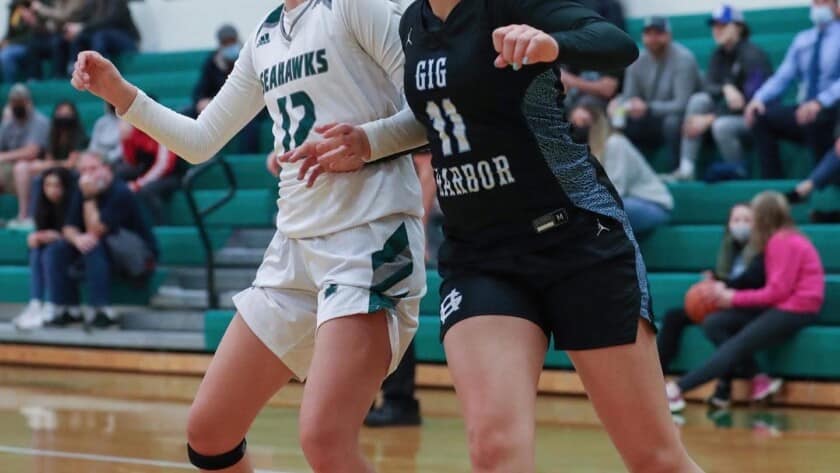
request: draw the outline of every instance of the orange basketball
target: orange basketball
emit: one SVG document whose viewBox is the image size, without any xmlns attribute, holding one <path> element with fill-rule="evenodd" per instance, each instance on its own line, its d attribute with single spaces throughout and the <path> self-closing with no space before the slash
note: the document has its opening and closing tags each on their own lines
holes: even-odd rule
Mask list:
<svg viewBox="0 0 840 473">
<path fill-rule="evenodd" d="M 696 323 L 701 323 L 708 315 L 717 310 L 717 305 L 714 296 L 714 291 L 715 281 L 702 281 L 692 286 L 685 296 L 684 308 L 689 318 Z"/>
</svg>

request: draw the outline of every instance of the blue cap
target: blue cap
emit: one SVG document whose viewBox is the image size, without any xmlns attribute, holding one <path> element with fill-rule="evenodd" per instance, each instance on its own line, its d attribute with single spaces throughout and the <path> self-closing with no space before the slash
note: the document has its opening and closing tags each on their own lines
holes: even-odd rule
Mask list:
<svg viewBox="0 0 840 473">
<path fill-rule="evenodd" d="M 646 31 L 650 29 L 657 30 L 661 32 L 671 32 L 671 26 L 669 21 L 667 17 L 661 16 L 651 16 L 644 19 L 643 31 Z"/>
<path fill-rule="evenodd" d="M 709 24 L 726 24 L 735 23 L 744 24 L 744 17 L 741 11 L 731 5 L 723 4 L 713 11 L 712 16 L 709 20 Z"/>
</svg>

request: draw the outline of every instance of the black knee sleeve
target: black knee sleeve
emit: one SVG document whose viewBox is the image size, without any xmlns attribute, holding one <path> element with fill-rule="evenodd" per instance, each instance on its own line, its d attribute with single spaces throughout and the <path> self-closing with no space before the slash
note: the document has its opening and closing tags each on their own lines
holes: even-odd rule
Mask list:
<svg viewBox="0 0 840 473">
<path fill-rule="evenodd" d="M 247 444 L 244 438 L 239 445 L 230 451 L 224 454 L 209 456 L 203 455 L 197 452 L 187 443 L 187 447 L 189 459 L 192 465 L 203 470 L 220 470 L 232 467 L 240 462 L 245 455 Z"/>
</svg>

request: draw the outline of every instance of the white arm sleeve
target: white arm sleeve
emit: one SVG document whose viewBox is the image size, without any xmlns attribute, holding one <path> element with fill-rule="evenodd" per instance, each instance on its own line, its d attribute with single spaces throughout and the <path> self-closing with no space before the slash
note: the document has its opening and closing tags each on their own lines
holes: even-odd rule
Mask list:
<svg viewBox="0 0 840 473">
<path fill-rule="evenodd" d="M 197 119 L 187 117 L 167 108 L 151 99 L 141 90 L 122 118 L 149 135 L 179 156 L 191 163 L 198 164 L 211 158 L 265 107 L 262 86 L 254 69 L 252 50 L 252 43 L 250 39 L 243 48 L 233 70 L 221 90 Z"/>
<path fill-rule="evenodd" d="M 360 45 L 386 73 L 397 90 L 403 93 L 404 58 L 399 31 L 401 9 L 397 3 L 391 0 L 351 0 L 341 2 L 348 29 L 353 33 Z M 389 117 L 364 124 L 361 127 L 367 136 L 371 147 L 371 158 L 367 161 L 374 161 L 420 147 L 428 143 L 425 129 L 417 120 L 407 105 L 399 112 Z"/>
</svg>

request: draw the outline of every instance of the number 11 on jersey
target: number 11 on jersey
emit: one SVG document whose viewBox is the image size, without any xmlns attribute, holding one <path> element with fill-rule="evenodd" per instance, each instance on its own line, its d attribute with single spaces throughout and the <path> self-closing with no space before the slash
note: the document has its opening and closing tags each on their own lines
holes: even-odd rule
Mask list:
<svg viewBox="0 0 840 473">
<path fill-rule="evenodd" d="M 447 131 L 448 124 L 447 121 L 451 123 L 452 131 L 458 146 L 458 153 L 461 154 L 471 151 L 471 147 L 466 135 L 466 126 L 462 117 L 458 112 L 451 100 L 447 98 L 442 101 L 440 105 L 433 101 L 428 101 L 426 111 L 432 122 L 433 127 L 437 131 L 442 144 L 442 151 L 444 156 L 453 156 L 453 152 L 452 139 Z"/>
<path fill-rule="evenodd" d="M 283 150 L 287 152 L 296 147 L 298 147 L 304 143 L 313 129 L 316 120 L 316 116 L 314 104 L 310 97 L 304 92 L 296 92 L 287 97 L 281 97 L 277 99 L 277 104 L 282 120 L 281 126 L 284 133 L 282 141 Z M 292 110 L 301 108 L 303 111 L 303 115 L 299 120 L 295 120 L 298 124 L 297 129 L 292 136 L 291 126 L 293 121 L 291 117 L 290 112 L 287 107 L 290 101 Z"/>
</svg>

